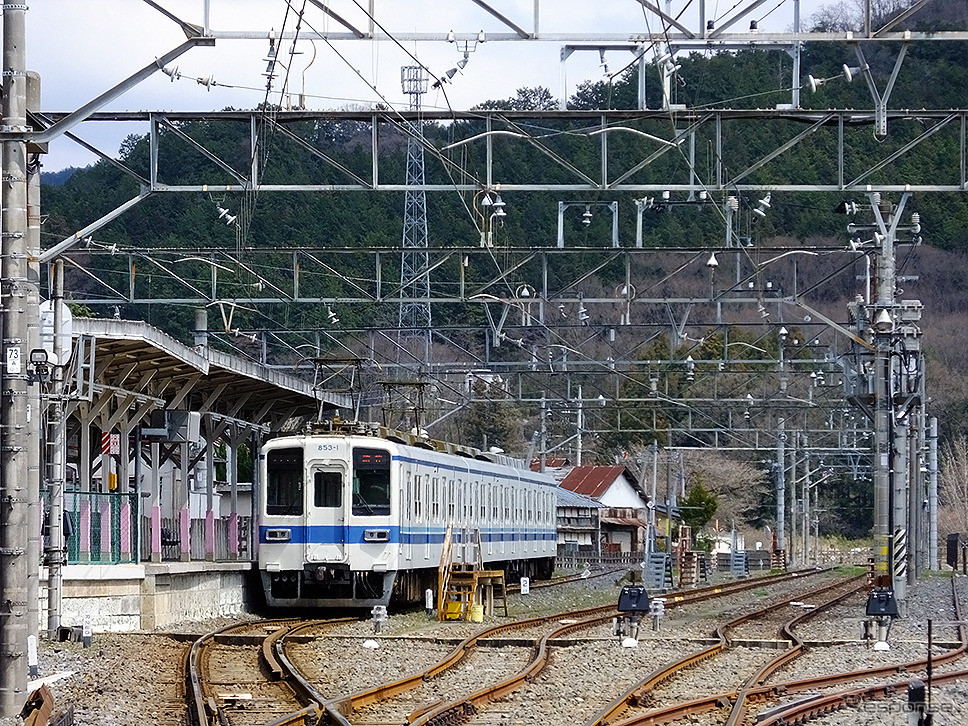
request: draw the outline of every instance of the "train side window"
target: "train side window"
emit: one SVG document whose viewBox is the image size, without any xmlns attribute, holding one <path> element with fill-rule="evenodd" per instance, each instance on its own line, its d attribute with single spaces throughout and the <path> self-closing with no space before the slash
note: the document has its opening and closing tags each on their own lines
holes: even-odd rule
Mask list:
<svg viewBox="0 0 968 726">
<path fill-rule="evenodd" d="M 422 516 L 422 497 L 420 485 L 421 477 L 418 475 L 412 477 L 411 472 L 407 472 L 406 477 L 406 498 L 408 509 L 408 515 L 412 515 L 412 517 L 419 520 Z"/>
<path fill-rule="evenodd" d="M 267 453 L 266 515 L 302 515 L 304 511 L 303 494 L 303 450 L 298 448 L 273 449 Z"/>
<path fill-rule="evenodd" d="M 433 518 L 434 521 L 440 521 L 441 499 L 441 494 L 439 482 L 439 477 L 433 477 L 432 482 L 432 487 L 431 502 Z"/>
<path fill-rule="evenodd" d="M 342 506 L 342 494 L 343 480 L 342 473 L 337 471 L 315 471 L 314 476 L 314 507 L 320 507 L 337 508 Z"/>
</svg>

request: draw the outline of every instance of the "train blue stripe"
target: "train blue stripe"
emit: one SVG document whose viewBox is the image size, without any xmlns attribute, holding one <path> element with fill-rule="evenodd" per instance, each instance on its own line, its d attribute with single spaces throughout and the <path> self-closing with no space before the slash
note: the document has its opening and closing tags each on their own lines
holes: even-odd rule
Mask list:
<svg viewBox="0 0 968 726">
<path fill-rule="evenodd" d="M 316 525 L 278 525 L 274 526 L 260 526 L 259 531 L 259 544 L 320 544 L 343 543 L 355 544 L 364 543 L 364 533 L 376 529 L 388 531 L 388 540 L 382 542 L 365 544 L 441 544 L 444 540 L 445 530 L 417 531 L 401 531 L 400 526 L 351 526 L 347 527 Z M 509 542 L 556 541 L 556 534 L 554 530 L 533 531 L 485 531 L 481 532 L 481 542 Z M 270 530 L 274 532 L 289 531 L 289 540 L 267 539 L 266 532 Z M 454 538 L 455 544 L 461 544 L 460 536 Z"/>
</svg>

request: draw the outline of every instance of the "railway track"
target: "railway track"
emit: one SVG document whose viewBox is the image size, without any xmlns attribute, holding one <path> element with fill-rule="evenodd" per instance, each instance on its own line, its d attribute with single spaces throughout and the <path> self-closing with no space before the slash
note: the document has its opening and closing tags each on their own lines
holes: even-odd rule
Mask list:
<svg viewBox="0 0 968 726">
<path fill-rule="evenodd" d="M 289 619 L 230 625 L 202 636 L 191 647 L 186 668 L 189 699 L 187 721 L 194 726 L 217 724 L 221 726 L 264 726 L 268 724 L 304 724 L 307 717 L 317 721 L 321 713 L 320 698 L 311 687 L 286 661 L 279 647 L 282 638 L 294 630 L 319 625 L 319 621 L 304 623 Z"/>
<path fill-rule="evenodd" d="M 726 724 L 733 725 L 746 722 L 748 708 L 752 704 L 775 703 L 774 707 L 759 716 L 756 726 L 785 726 L 804 723 L 809 720 L 870 699 L 886 698 L 904 691 L 910 679 L 890 679 L 887 683 L 837 690 L 785 704 L 779 702 L 791 695 L 829 688 L 863 679 L 886 677 L 900 673 L 917 673 L 944 663 L 951 663 L 963 656 L 968 648 L 968 633 L 962 620 L 960 603 L 954 579 L 952 579 L 952 593 L 960 645 L 943 654 L 913 661 L 838 673 L 812 678 L 762 685 L 767 678 L 800 652 L 802 645 L 792 632 L 796 625 L 817 611 L 811 611 L 795 618 L 784 626 L 787 637 L 791 638 L 795 646 L 763 666 L 756 676 L 747 680 L 743 687 L 734 691 L 721 692 L 618 720 L 601 719 L 587 722 L 599 724 L 609 723 L 613 726 L 651 726 L 670 723 L 685 717 L 718 711 L 726 715 Z M 968 670 L 958 670 L 932 676 L 934 684 L 940 685 L 968 678 Z M 850 594 L 846 593 L 828 602 L 821 610 L 831 607 Z"/>
<path fill-rule="evenodd" d="M 614 604 L 500 624 L 467 637 L 434 663 L 411 675 L 353 693 L 339 694 L 334 683 L 321 684 L 308 658 L 298 654 L 300 647 L 310 652 L 319 649 L 306 643 L 319 636 L 310 632 L 331 627 L 334 621 L 273 621 L 229 627 L 204 636 L 192 647 L 187 671 L 192 702 L 190 723 L 251 726 L 318 723 L 345 726 L 383 726 L 387 724 L 437 725 L 465 720 L 531 682 L 547 666 L 553 647 L 574 644 L 573 633 L 603 625 L 617 613 Z M 817 574 L 810 570 L 739 581 L 669 595 L 667 608 L 672 609 Z M 463 671 L 492 684 L 454 698 Z M 736 625 L 751 618 L 746 614 L 736 619 Z M 500 721 L 500 708 L 492 715 Z M 722 633 L 725 640 L 729 630 L 727 626 Z"/>
<path fill-rule="evenodd" d="M 391 699 L 402 693 L 413 691 L 457 664 L 483 641 L 514 635 L 517 642 L 522 636 L 533 639 L 530 660 L 517 672 L 487 687 L 441 703 L 426 701 L 424 706 L 408 712 L 406 722 L 415 726 L 434 725 L 461 721 L 480 711 L 487 705 L 513 692 L 535 677 L 547 665 L 552 641 L 561 641 L 575 632 L 596 626 L 611 619 L 617 613 L 614 605 L 594 608 L 498 625 L 465 639 L 446 657 L 432 667 L 394 682 L 333 699 L 326 704 L 356 725 L 363 722 L 354 720 L 356 715 L 374 703 Z M 677 607 L 759 587 L 766 583 L 783 582 L 817 572 L 810 571 L 806 573 L 787 573 L 746 581 L 740 581 L 669 595 L 669 607 Z M 366 723 L 373 723 L 373 712 L 368 710 Z M 536 627 L 544 630 L 540 637 L 533 631 Z"/>
<path fill-rule="evenodd" d="M 753 622 L 766 620 L 770 635 L 791 638 L 788 628 L 789 623 L 782 625 L 777 620 L 777 614 L 784 621 L 789 621 L 788 597 L 779 603 L 771 603 L 735 618 L 716 628 L 714 635 L 715 642 L 702 650 L 667 663 L 650 674 L 615 700 L 604 710 L 586 722 L 584 726 L 601 726 L 614 722 L 630 708 L 645 708 L 656 704 L 656 688 L 686 671 L 725 653 L 745 625 Z M 865 577 L 851 579 L 848 585 L 841 581 L 814 591 L 814 598 L 833 590 L 847 590 L 823 606 L 806 612 L 794 619 L 809 617 L 850 595 L 864 585 Z M 717 697 L 696 700 L 711 709 L 724 707 L 725 701 Z M 776 669 L 797 652 L 785 651 L 771 662 L 777 661 Z M 711 666 L 721 673 L 731 673 L 736 671 L 724 664 Z M 765 676 L 761 669 L 747 679 L 747 684 Z M 678 703 L 659 710 L 675 713 Z M 685 716 L 698 712 L 692 706 Z M 708 687 L 709 677 L 699 680 Z M 745 636 L 751 635 L 747 629 Z"/>
</svg>

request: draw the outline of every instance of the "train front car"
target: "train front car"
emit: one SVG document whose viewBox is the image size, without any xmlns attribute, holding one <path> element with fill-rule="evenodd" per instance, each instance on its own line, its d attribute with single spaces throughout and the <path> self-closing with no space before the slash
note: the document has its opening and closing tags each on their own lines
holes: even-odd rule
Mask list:
<svg viewBox="0 0 968 726">
<path fill-rule="evenodd" d="M 259 497 L 260 513 L 258 562 L 267 603 L 271 607 L 347 607 L 360 608 L 389 603 L 396 572 L 399 525 L 399 505 L 392 486 L 393 444 L 374 437 L 361 442 L 349 436 L 302 436 L 273 439 L 263 448 L 262 467 L 265 494 Z"/>
</svg>

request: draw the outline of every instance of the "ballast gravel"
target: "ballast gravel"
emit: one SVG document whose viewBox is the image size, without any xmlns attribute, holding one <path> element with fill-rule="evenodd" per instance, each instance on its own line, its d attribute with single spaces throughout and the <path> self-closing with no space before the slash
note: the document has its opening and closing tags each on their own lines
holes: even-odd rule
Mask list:
<svg viewBox="0 0 968 726">
<path fill-rule="evenodd" d="M 697 605 L 668 609 L 656 631 L 649 620 L 642 624 L 637 647 L 624 647 L 608 622 L 576 634 L 565 644 L 552 645 L 549 668 L 495 705 L 492 714 L 480 713 L 471 723 L 544 724 L 582 723 L 662 665 L 707 646 L 717 625 L 773 601 L 790 598 L 807 583 L 794 581 L 787 585 L 771 585 Z M 378 635 L 369 620 L 344 623 L 327 631 L 332 636 L 294 647 L 293 652 L 324 695 L 350 693 L 426 669 L 444 656 L 462 639 L 511 619 L 548 618 L 561 612 L 617 603 L 621 572 L 551 588 L 532 589 L 530 595 L 509 595 L 510 617 L 488 615 L 482 623 L 434 621 L 421 612 L 393 614 Z M 77 726 L 132 726 L 149 723 L 174 726 L 183 696 L 182 666 L 191 636 L 226 626 L 230 621 L 187 623 L 178 632 L 96 633 L 89 649 L 78 643 L 41 643 L 40 676 L 63 676 L 49 684 L 55 698 L 55 711 L 72 705 Z M 924 658 L 927 652 L 927 620 L 931 619 L 936 654 L 958 639 L 949 576 L 929 575 L 910 588 L 906 616 L 894 621 L 889 637 L 890 651 L 875 651 L 861 637 L 865 600 L 861 595 L 803 624 L 795 633 L 808 644 L 807 652 L 771 679 L 773 683 Z M 774 648 L 752 647 L 742 644 L 656 689 L 653 707 L 735 688 L 745 675 L 778 652 Z M 812 722 L 824 726 L 907 724 L 906 695 L 902 692 L 893 698 L 837 712 Z M 968 724 L 968 681 L 933 688 L 935 724 Z M 435 697 L 457 696 L 480 688 L 480 668 L 468 668 L 466 684 L 441 680 L 447 687 Z M 696 725 L 722 723 L 722 715 L 710 714 L 689 719 Z M 825 573 L 810 579 L 807 587 L 817 589 L 833 579 Z M 906 673 L 889 677 L 881 682 L 924 677 L 923 673 Z M 957 577 L 959 589 L 968 593 L 968 578 Z M 5 719 L 0 726 L 15 726 L 19 719 Z M 953 668 L 968 668 L 962 659 Z"/>
</svg>

